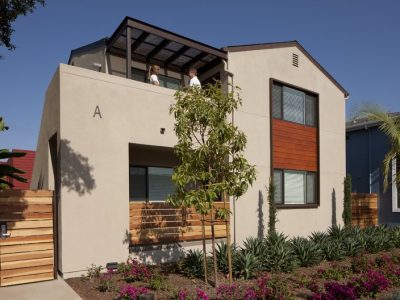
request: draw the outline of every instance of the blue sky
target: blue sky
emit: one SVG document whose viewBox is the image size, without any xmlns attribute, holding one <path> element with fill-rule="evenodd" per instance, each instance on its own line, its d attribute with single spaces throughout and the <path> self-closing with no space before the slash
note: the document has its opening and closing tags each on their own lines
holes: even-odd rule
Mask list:
<svg viewBox="0 0 400 300">
<path fill-rule="evenodd" d="M 44 8 L 40 7 L 32 14 L 18 18 L 14 25 L 13 43 L 18 47 L 12 53 L 1 47 L 0 52 L 4 57 L 0 62 L 0 113 L 10 127 L 9 131 L 0 135 L 0 148 L 35 149 L 40 123 L 45 91 L 59 63 L 66 63 L 69 57 L 70 50 L 111 35 L 123 18 L 127 15 L 216 47 L 241 44 L 297 40 L 350 92 L 350 99 L 347 104 L 347 115 L 351 114 L 361 102 L 377 103 L 391 111 L 400 111 L 400 98 L 397 93 L 400 82 L 400 60 L 397 55 L 400 48 L 400 0 L 373 1 L 369 0 L 305 0 L 253 1 L 223 0 L 183 1 L 179 0 L 165 1 L 117 1 L 74 0 L 64 1 L 49 0 Z"/>
</svg>

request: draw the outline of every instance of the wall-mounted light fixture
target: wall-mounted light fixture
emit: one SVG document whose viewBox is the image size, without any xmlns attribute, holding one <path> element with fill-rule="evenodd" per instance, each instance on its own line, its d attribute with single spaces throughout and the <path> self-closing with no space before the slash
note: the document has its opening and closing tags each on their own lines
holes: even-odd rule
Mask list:
<svg viewBox="0 0 400 300">
<path fill-rule="evenodd" d="M 94 67 L 98 68 L 99 73 L 100 72 L 102 65 L 101 63 L 95 62 L 93 64 Z"/>
<path fill-rule="evenodd" d="M 160 128 L 160 134 L 164 134 L 165 132 L 165 128 Z"/>
</svg>

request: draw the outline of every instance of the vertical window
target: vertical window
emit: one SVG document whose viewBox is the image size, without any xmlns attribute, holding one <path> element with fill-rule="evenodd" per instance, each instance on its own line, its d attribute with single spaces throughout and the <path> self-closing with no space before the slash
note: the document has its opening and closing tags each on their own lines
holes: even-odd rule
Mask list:
<svg viewBox="0 0 400 300">
<path fill-rule="evenodd" d="M 147 196 L 147 194 L 146 189 L 147 191 L 146 182 L 146 168 L 144 167 L 130 167 L 129 174 L 130 175 L 129 180 L 130 199 L 134 201 L 145 201 Z"/>
<path fill-rule="evenodd" d="M 275 200 L 276 204 L 293 205 L 316 204 L 316 173 L 312 172 L 305 171 L 285 170 L 274 170 L 273 176 L 274 180 L 275 190 Z"/>
<path fill-rule="evenodd" d="M 173 168 L 148 167 L 148 180 L 149 200 L 156 201 L 165 201 L 168 196 L 174 192 L 174 185 L 172 179 Z"/>
<path fill-rule="evenodd" d="M 273 177 L 275 189 L 275 195 L 274 200 L 276 204 L 283 204 L 283 200 L 282 193 L 283 193 L 282 186 L 282 173 L 284 173 L 280 170 L 274 170 L 274 177 Z"/>
<path fill-rule="evenodd" d="M 282 86 L 273 84 L 275 85 L 272 86 L 272 114 L 274 118 L 282 119 Z"/>
<path fill-rule="evenodd" d="M 285 120 L 297 123 L 304 124 L 304 113 L 305 97 L 304 93 L 294 89 L 283 86 L 283 116 L 284 120 Z"/>
<path fill-rule="evenodd" d="M 285 193 L 284 197 L 285 201 L 285 204 L 305 204 L 305 176 L 304 172 L 290 171 L 284 171 L 284 187 Z"/>
<path fill-rule="evenodd" d="M 310 126 L 316 126 L 316 113 L 317 97 L 313 94 L 302 91 L 277 83 L 273 83 L 272 88 L 272 117 L 275 118 Z"/>
<path fill-rule="evenodd" d="M 151 167 L 131 166 L 129 169 L 129 189 L 130 201 L 165 201 L 170 194 L 174 193 L 175 188 L 172 179 L 173 168 L 155 167 Z"/>
</svg>

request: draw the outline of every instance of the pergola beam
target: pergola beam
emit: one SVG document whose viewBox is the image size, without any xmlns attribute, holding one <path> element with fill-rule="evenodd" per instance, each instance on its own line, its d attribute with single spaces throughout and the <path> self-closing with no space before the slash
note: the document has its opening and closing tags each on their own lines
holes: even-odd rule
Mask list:
<svg viewBox="0 0 400 300">
<path fill-rule="evenodd" d="M 147 61 L 149 62 L 151 58 L 152 58 L 156 55 L 168 45 L 171 41 L 165 39 L 155 48 L 147 55 Z"/>
<path fill-rule="evenodd" d="M 165 61 L 165 66 L 167 66 L 177 59 L 178 57 L 182 55 L 191 48 L 187 47 L 189 46 L 183 46 L 181 49 L 176 52 L 169 58 Z"/>
<path fill-rule="evenodd" d="M 208 53 L 204 52 L 202 52 L 196 56 L 188 62 L 183 65 L 182 68 L 183 71 L 192 66 L 199 61 L 208 55 Z"/>
</svg>

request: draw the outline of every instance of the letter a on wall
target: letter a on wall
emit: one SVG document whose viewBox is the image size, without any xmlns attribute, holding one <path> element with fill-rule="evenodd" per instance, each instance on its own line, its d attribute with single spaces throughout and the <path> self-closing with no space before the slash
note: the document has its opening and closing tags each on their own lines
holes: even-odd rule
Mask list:
<svg viewBox="0 0 400 300">
<path fill-rule="evenodd" d="M 97 114 L 101 119 L 102 117 L 99 106 L 97 105 L 94 112 L 93 117 L 94 119 L 96 116 Z"/>
</svg>

